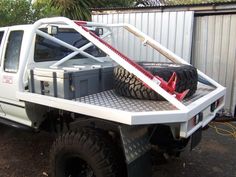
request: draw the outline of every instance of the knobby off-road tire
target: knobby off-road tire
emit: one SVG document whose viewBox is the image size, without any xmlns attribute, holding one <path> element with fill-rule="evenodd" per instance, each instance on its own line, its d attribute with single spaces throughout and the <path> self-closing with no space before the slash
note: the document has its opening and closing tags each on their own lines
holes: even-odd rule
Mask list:
<svg viewBox="0 0 236 177">
<path fill-rule="evenodd" d="M 122 167 L 120 159 L 117 154 L 118 153 L 109 141 L 101 134 L 96 131 L 89 129 L 81 129 L 83 130 L 73 131 L 69 132 L 61 136 L 57 139 L 53 145 L 50 155 L 51 175 L 53 177 L 121 177 L 126 176 L 126 172 Z"/>
<path fill-rule="evenodd" d="M 177 80 L 176 91 L 180 93 L 188 89 L 190 90 L 186 96 L 186 98 L 191 96 L 195 93 L 197 89 L 198 77 L 197 70 L 193 66 L 181 64 L 167 63 L 141 62 L 137 63 L 153 74 L 163 78 L 167 82 L 175 71 L 177 75 Z M 114 70 L 114 88 L 116 93 L 122 96 L 139 99 L 152 100 L 164 100 L 164 98 L 151 89 L 144 85 L 142 81 L 139 79 L 133 74 L 129 72 L 122 67 L 121 66 L 117 66 Z"/>
</svg>

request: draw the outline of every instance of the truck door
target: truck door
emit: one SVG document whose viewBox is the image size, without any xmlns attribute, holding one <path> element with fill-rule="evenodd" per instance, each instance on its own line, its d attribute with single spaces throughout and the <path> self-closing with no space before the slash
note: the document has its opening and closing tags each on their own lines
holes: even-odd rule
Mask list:
<svg viewBox="0 0 236 177">
<path fill-rule="evenodd" d="M 29 121 L 25 111 L 25 106 L 24 102 L 20 102 L 16 97 L 17 86 L 19 65 L 19 61 L 21 52 L 21 48 L 23 39 L 24 31 L 17 26 L 15 27 L 11 27 L 11 29 L 7 31 L 7 33 L 5 38 L 5 42 L 1 43 L 3 44 L 2 50 L 0 72 L 0 102 L 1 106 L 0 111 L 1 111 L 5 114 L 2 117 L 9 119 L 13 121 L 28 125 L 31 125 L 31 122 Z"/>
<path fill-rule="evenodd" d="M 21 49 L 21 45 L 23 37 L 23 33 L 25 33 L 21 30 L 11 30 L 13 31 L 9 31 L 5 48 L 5 52 L 2 52 L 2 65 L 0 75 L 0 98 L 4 100 L 5 99 L 7 99 L 7 103 L 8 101 L 12 102 L 16 102 L 17 105 L 16 95 L 15 97 L 17 86 L 17 75 L 19 63 L 20 53 Z"/>
</svg>

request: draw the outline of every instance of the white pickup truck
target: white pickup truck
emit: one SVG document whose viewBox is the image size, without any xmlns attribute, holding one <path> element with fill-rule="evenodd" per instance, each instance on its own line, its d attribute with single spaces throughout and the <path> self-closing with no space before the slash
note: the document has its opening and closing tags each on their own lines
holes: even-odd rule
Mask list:
<svg viewBox="0 0 236 177">
<path fill-rule="evenodd" d="M 91 22 L 75 21 L 62 17 L 40 19 L 31 25 L 23 25 L 0 28 L 0 122 L 9 125 L 21 128 L 29 128 L 35 130 L 45 130 L 59 133 L 59 137 L 55 141 L 50 152 L 51 177 L 144 177 L 151 176 L 150 151 L 153 147 L 157 147 L 166 153 L 179 154 L 191 140 L 191 148 L 195 147 L 200 142 L 202 129 L 214 118 L 216 113 L 224 106 L 225 96 L 225 88 L 195 68 L 151 38 L 129 24 L 102 24 Z M 113 32 L 113 28 L 123 28 L 141 40 L 143 45 L 152 48 L 169 59 L 170 63 L 146 62 L 135 62 L 115 48 L 113 36 L 118 34 Z"/>
</svg>

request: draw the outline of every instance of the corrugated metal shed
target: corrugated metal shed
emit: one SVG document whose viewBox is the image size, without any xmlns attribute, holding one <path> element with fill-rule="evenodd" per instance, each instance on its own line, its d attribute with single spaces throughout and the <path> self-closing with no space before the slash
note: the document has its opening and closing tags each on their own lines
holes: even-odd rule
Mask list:
<svg viewBox="0 0 236 177">
<path fill-rule="evenodd" d="M 179 55 L 187 60 L 191 59 L 191 63 L 211 77 L 223 85 L 227 87 L 226 103 L 225 108 L 235 115 L 236 115 L 236 38 L 236 1 L 226 2 L 204 4 L 167 6 L 131 8 L 99 9 L 93 12 L 93 20 L 103 22 L 107 22 L 111 23 L 118 22 L 126 22 L 131 23 Z M 138 49 L 133 47 L 133 48 L 124 47 L 124 50 L 128 49 L 128 52 L 137 57 L 139 56 L 143 56 L 152 61 L 163 60 L 159 55 L 153 55 L 153 51 L 147 50 L 143 53 L 139 53 Z M 133 46 L 135 43 L 130 36 L 125 36 L 125 34 L 121 34 L 122 38 L 128 41 L 127 42 L 128 46 Z M 188 52 L 192 50 L 192 55 Z M 186 40 L 188 42 L 182 42 Z"/>
<path fill-rule="evenodd" d="M 225 108 L 232 111 L 230 112 L 234 112 L 236 101 L 235 95 L 236 95 L 236 47 L 236 15 L 215 15 L 213 16 L 201 16 L 195 18 L 195 24 L 193 46 L 193 54 L 192 59 L 194 65 L 209 76 L 223 85 L 227 87 L 226 104 Z"/>
<path fill-rule="evenodd" d="M 158 13 L 154 12 L 136 13 L 118 13 L 98 15 L 93 15 L 92 18 L 93 21 L 105 23 L 128 23 L 133 25 L 159 42 L 183 58 L 187 61 L 190 61 L 192 40 L 193 22 L 194 17 L 193 12 L 189 11 L 187 12 L 170 12 Z M 165 58 L 151 48 L 145 47 L 138 47 L 142 45 L 137 45 L 137 43 L 141 44 L 139 40 L 133 36 L 129 34 L 123 30 L 120 29 L 113 32 L 118 33 L 117 38 L 115 38 L 117 44 L 118 44 L 117 48 L 124 53 L 130 57 L 138 61 L 142 60 L 153 61 L 165 61 Z"/>
</svg>

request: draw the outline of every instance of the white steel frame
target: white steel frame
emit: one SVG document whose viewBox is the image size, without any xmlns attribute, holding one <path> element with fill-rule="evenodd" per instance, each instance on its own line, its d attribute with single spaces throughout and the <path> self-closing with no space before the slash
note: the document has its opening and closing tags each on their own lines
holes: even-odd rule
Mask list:
<svg viewBox="0 0 236 177">
<path fill-rule="evenodd" d="M 198 70 L 198 75 L 202 77 L 214 86 L 215 90 L 187 106 L 166 91 L 160 86 L 160 82 L 157 78 L 151 79 L 126 61 L 117 53 L 88 32 L 84 28 L 83 26 L 78 25 L 73 21 L 64 17 L 55 17 L 53 18 L 49 18 L 38 20 L 33 26 L 31 33 L 27 35 L 32 39 L 37 34 L 42 36 L 72 50 L 73 52 L 67 56 L 51 65 L 51 68 L 55 68 L 79 53 L 98 61 L 103 62 L 98 58 L 94 57 L 83 51 L 92 45 L 95 45 L 108 55 L 113 60 L 132 73 L 145 83 L 156 92 L 163 96 L 166 100 L 175 106 L 177 110 L 171 111 L 145 112 L 127 112 L 114 109 L 91 105 L 73 101 L 30 93 L 24 91 L 23 77 L 25 74 L 26 70 L 19 70 L 19 79 L 18 84 L 19 86 L 17 96 L 20 100 L 32 102 L 45 105 L 49 105 L 56 108 L 83 114 L 94 116 L 100 118 L 127 124 L 132 125 L 164 123 L 180 123 L 180 135 L 183 137 L 188 137 L 197 129 L 202 126 L 205 126 L 214 116 L 219 109 L 223 107 L 225 101 L 212 113 L 206 116 L 203 120 L 190 130 L 188 130 L 188 120 L 189 120 L 200 112 L 207 108 L 211 104 L 225 95 L 225 88 Z M 159 43 L 137 29 L 133 26 L 128 24 L 103 24 L 91 22 L 84 22 L 83 25 L 90 27 L 103 27 L 109 30 L 100 38 L 105 38 L 111 34 L 111 28 L 116 27 L 122 27 L 132 33 L 136 36 L 139 37 L 143 44 L 150 46 L 159 52 L 171 61 L 175 63 L 190 64 L 185 61 Z M 79 48 L 78 48 L 64 42 L 39 30 L 39 26 L 53 24 L 67 25 L 75 30 L 91 42 Z M 23 54 L 22 58 L 25 59 L 20 62 L 20 69 L 27 65 L 29 58 L 29 53 L 25 52 L 30 50 L 32 44 L 29 41 L 26 45 L 26 50 Z"/>
</svg>

